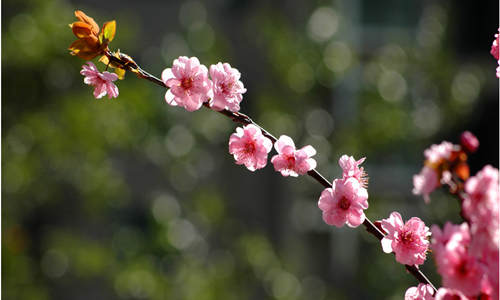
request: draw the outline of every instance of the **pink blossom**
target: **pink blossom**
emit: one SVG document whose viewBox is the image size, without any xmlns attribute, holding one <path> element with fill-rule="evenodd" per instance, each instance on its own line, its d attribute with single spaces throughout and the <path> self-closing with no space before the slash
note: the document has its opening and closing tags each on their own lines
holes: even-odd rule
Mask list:
<svg viewBox="0 0 500 300">
<path fill-rule="evenodd" d="M 498 61 L 500 59 L 499 50 L 499 35 L 497 32 L 494 37 L 496 37 L 495 38 L 492 44 L 490 52 L 493 57 Z M 500 28 L 497 30 L 500 31 Z"/>
<path fill-rule="evenodd" d="M 296 177 L 299 175 L 303 175 L 316 167 L 316 161 L 311 157 L 316 154 L 316 150 L 312 146 L 308 145 L 298 150 L 296 150 L 293 140 L 289 137 L 283 134 L 274 145 L 274 147 L 278 154 L 273 156 L 271 160 L 274 166 L 275 170 L 280 172 L 284 176 L 291 176 Z"/>
<path fill-rule="evenodd" d="M 167 103 L 173 106 L 181 106 L 190 111 L 198 110 L 209 98 L 209 93 L 211 85 L 211 82 L 208 78 L 208 72 L 206 67 L 200 64 L 199 60 L 195 57 L 190 58 L 182 56 L 174 60 L 172 68 L 166 68 L 162 73 L 162 80 L 169 89 L 164 96 Z"/>
<path fill-rule="evenodd" d="M 345 223 L 350 227 L 356 227 L 363 223 L 365 218 L 364 210 L 368 208 L 368 194 L 366 189 L 362 187 L 359 181 L 352 177 L 344 179 L 335 179 L 331 188 L 327 188 L 322 192 L 317 206 L 323 211 L 323 219 L 327 224 L 342 227 Z"/>
<path fill-rule="evenodd" d="M 239 104 L 242 100 L 242 94 L 246 92 L 242 82 L 239 80 L 241 75 L 237 69 L 233 68 L 227 63 L 222 64 L 220 62 L 216 65 L 210 65 L 210 75 L 213 83 L 212 90 L 213 95 L 209 105 L 214 109 L 218 111 L 223 109 L 227 109 L 233 112 L 237 112 L 240 108 Z"/>
<path fill-rule="evenodd" d="M 432 165 L 440 163 L 443 160 L 447 160 L 449 159 L 451 154 L 456 147 L 451 143 L 446 141 L 443 141 L 442 143 L 438 145 L 434 144 L 429 148 L 424 151 L 424 154 L 426 158 L 426 163 Z"/>
<path fill-rule="evenodd" d="M 356 161 L 352 156 L 342 155 L 339 160 L 339 164 L 343 170 L 343 178 L 353 177 L 356 178 L 366 189 L 367 181 L 366 174 L 362 166 L 360 169 L 359 165 L 363 163 L 365 160 L 365 158 L 362 158 Z"/>
<path fill-rule="evenodd" d="M 84 83 L 95 87 L 93 94 L 95 98 L 99 99 L 107 94 L 109 99 L 116 98 L 119 94 L 118 87 L 112 82 L 117 81 L 118 77 L 115 73 L 111 73 L 106 71 L 101 74 L 93 62 L 87 62 L 88 66 L 84 64 L 80 72 L 84 77 Z"/>
<path fill-rule="evenodd" d="M 252 124 L 249 124 L 242 128 L 240 127 L 236 128 L 236 133 L 234 133 L 230 136 L 229 145 L 229 153 L 233 155 L 237 164 L 244 164 L 251 172 L 266 166 L 268 154 L 272 148 L 272 144 L 271 140 L 263 135 L 260 128 Z"/>
<path fill-rule="evenodd" d="M 439 185 L 438 175 L 436 171 L 428 166 L 424 166 L 419 174 L 413 176 L 413 183 L 414 187 L 412 191 L 414 195 L 423 195 L 425 202 L 427 203 L 431 202 L 429 196 L 431 192 L 435 190 Z"/>
<path fill-rule="evenodd" d="M 460 139 L 461 145 L 465 150 L 471 153 L 475 152 L 479 146 L 479 142 L 476 136 L 469 131 L 464 131 L 461 135 Z"/>
<path fill-rule="evenodd" d="M 405 300 L 432 300 L 434 299 L 433 295 L 434 291 L 431 285 L 427 284 L 420 283 L 417 287 L 412 287 L 408 288 L 405 294 Z"/>
<path fill-rule="evenodd" d="M 436 224 L 431 227 L 432 236 L 431 247 L 435 256 L 437 260 L 441 260 L 441 256 L 446 256 L 447 251 L 455 251 L 455 248 L 460 247 L 466 249 L 469 245 L 471 238 L 468 224 L 464 222 L 460 225 L 455 225 L 450 222 L 446 222 L 442 231 Z"/>
<path fill-rule="evenodd" d="M 439 288 L 435 296 L 435 300 L 469 300 L 469 298 L 467 297 L 459 291 L 457 290 L 446 288 Z"/>
<path fill-rule="evenodd" d="M 499 33 L 495 34 L 495 38 L 492 44 L 490 52 L 492 56 L 496 59 L 499 65 L 500 65 L 499 51 Z M 496 69 L 496 75 L 499 79 L 500 77 L 500 66 Z M 498 30 L 500 31 L 500 27 Z"/>
<path fill-rule="evenodd" d="M 476 258 L 472 256 L 468 253 L 466 248 L 461 247 L 457 247 L 451 250 L 447 249 L 442 253 L 436 256 L 436 263 L 438 268 L 438 272 L 442 277 L 442 282 L 444 287 L 460 290 L 462 292 L 467 296 L 474 296 L 480 293 L 484 272 L 484 271 Z"/>
<path fill-rule="evenodd" d="M 404 224 L 400 214 L 397 212 L 393 212 L 388 219 L 383 219 L 381 223 L 382 228 L 388 233 L 381 241 L 383 251 L 387 253 L 394 252 L 396 256 L 396 261 L 402 264 L 413 265 L 419 265 L 424 263 L 429 244 L 428 237 L 431 235 L 427 226 L 418 217 L 413 217 Z"/>
<path fill-rule="evenodd" d="M 487 227 L 490 222 L 498 219 L 499 215 L 499 173 L 497 169 L 489 165 L 487 165 L 474 176 L 469 178 L 465 184 L 465 191 L 467 194 L 462 203 L 462 210 L 466 218 L 468 218 L 472 223 L 483 224 Z M 498 222 L 495 222 L 495 225 L 498 226 Z"/>
</svg>

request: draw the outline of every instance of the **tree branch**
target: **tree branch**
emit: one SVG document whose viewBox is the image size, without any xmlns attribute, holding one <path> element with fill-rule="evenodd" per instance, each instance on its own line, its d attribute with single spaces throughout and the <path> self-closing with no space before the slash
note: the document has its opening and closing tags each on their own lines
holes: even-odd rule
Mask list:
<svg viewBox="0 0 500 300">
<path fill-rule="evenodd" d="M 131 71 L 139 77 L 152 82 L 164 88 L 168 88 L 162 80 L 147 72 L 134 62 L 129 56 L 121 54 L 118 57 L 108 50 L 105 54 L 111 62 L 120 66 L 124 69 Z M 260 128 L 264 136 L 268 137 L 274 144 L 277 140 L 277 138 L 251 119 L 249 116 L 239 112 L 233 112 L 225 109 L 220 111 L 215 111 L 229 118 L 234 122 L 243 125 L 247 125 L 252 124 Z M 420 282 L 425 284 L 429 284 L 434 290 L 434 292 L 438 292 L 436 288 L 417 266 L 413 265 L 405 265 L 406 270 Z M 385 236 L 385 233 L 375 225 L 366 217 L 363 223 L 367 232 L 368 232 L 380 240 Z M 332 183 L 327 180 L 324 176 L 315 169 L 308 171 L 307 174 L 314 179 L 324 187 L 327 188 L 332 188 Z M 212 111 L 207 101 L 202 105 Z"/>
</svg>

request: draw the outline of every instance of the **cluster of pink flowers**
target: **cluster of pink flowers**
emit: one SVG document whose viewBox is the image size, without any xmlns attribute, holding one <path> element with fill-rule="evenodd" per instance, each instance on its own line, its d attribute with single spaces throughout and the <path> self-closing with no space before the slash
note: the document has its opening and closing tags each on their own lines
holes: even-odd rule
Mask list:
<svg viewBox="0 0 500 300">
<path fill-rule="evenodd" d="M 448 174 L 440 172 L 440 165 L 449 159 L 452 153 L 452 152 L 458 147 L 449 142 L 445 141 L 438 145 L 433 145 L 424 151 L 426 159 L 424 166 L 419 174 L 413 177 L 413 181 L 414 187 L 412 192 L 416 195 L 423 195 L 425 201 L 430 202 L 429 194 L 440 186 L 440 181 L 443 176 L 446 178 Z"/>
<path fill-rule="evenodd" d="M 339 164 L 343 170 L 343 178 L 334 180 L 331 188 L 327 188 L 322 192 L 317 206 L 322 210 L 322 215 L 323 219 L 327 224 L 342 227 L 345 223 L 350 227 L 357 227 L 365 221 L 365 217 L 364 210 L 368 208 L 368 193 L 366 189 L 366 180 L 364 170 L 358 166 L 364 161 L 364 158 L 356 161 L 352 156 L 343 155 L 339 160 Z"/>
<path fill-rule="evenodd" d="M 112 82 L 117 81 L 118 77 L 115 73 L 111 73 L 106 71 L 101 73 L 91 61 L 87 62 L 88 65 L 83 65 L 80 72 L 84 77 L 84 83 L 95 87 L 93 94 L 95 98 L 99 99 L 107 94 L 109 99 L 118 97 L 119 92 L 117 86 Z"/>
<path fill-rule="evenodd" d="M 416 217 L 413 217 L 405 223 L 403 221 L 401 215 L 397 212 L 392 212 L 388 218 L 381 221 L 381 225 L 387 234 L 381 241 L 383 251 L 387 253 L 395 252 L 396 261 L 402 264 L 411 265 L 420 265 L 424 263 L 429 245 L 429 241 L 428 239 L 431 234 L 428 228 L 422 220 Z"/>
<path fill-rule="evenodd" d="M 499 37 L 499 33 L 496 33 L 494 37 L 496 37 L 495 38 L 492 44 L 490 52 L 492 56 L 496 59 L 499 65 L 496 70 L 496 75 L 499 79 L 500 77 L 500 58 L 499 43 L 500 45 Z M 499 27 L 498 32 L 500 32 L 500 28 Z"/>
<path fill-rule="evenodd" d="M 414 193 L 426 196 L 442 183 L 448 183 L 453 192 L 459 195 L 462 202 L 462 215 L 466 221 L 460 225 L 454 225 L 447 222 L 442 230 L 434 224 L 431 229 L 433 237 L 431 245 L 438 271 L 442 278 L 443 288 L 435 295 L 436 299 L 442 299 L 453 296 L 460 300 L 469 297 L 483 297 L 487 299 L 498 299 L 499 272 L 499 246 L 500 240 L 499 219 L 500 215 L 499 210 L 500 199 L 499 190 L 499 170 L 488 165 L 474 176 L 469 178 L 468 167 L 466 163 L 467 153 L 475 152 L 480 144 L 477 139 L 471 132 L 464 132 L 461 137 L 461 146 L 456 145 L 446 142 L 432 146 L 424 152 L 426 158 L 425 165 L 420 174 L 414 177 Z M 415 288 L 408 291 L 409 296 L 415 294 L 419 289 Z"/>
<path fill-rule="evenodd" d="M 260 128 L 252 124 L 249 124 L 242 128 L 238 127 L 235 133 L 232 134 L 229 141 L 229 153 L 233 155 L 237 164 L 244 164 L 251 172 L 265 167 L 267 163 L 268 155 L 272 148 L 272 141 L 263 134 Z M 278 154 L 273 156 L 271 160 L 276 171 L 280 172 L 284 176 L 294 176 L 303 175 L 316 167 L 316 161 L 311 157 L 315 155 L 316 151 L 312 146 L 308 145 L 296 151 L 293 140 L 289 137 L 284 135 L 273 145 Z"/>
<path fill-rule="evenodd" d="M 208 68 L 202 65 L 196 57 L 189 57 L 181 56 L 173 62 L 172 68 L 166 68 L 162 73 L 162 80 L 169 89 L 164 96 L 167 103 L 173 106 L 180 106 L 189 111 L 194 111 L 199 109 L 203 104 L 211 99 L 209 103 L 210 107 L 215 110 L 220 110 L 227 109 L 233 112 L 239 111 L 240 107 L 239 105 L 242 100 L 242 94 L 246 92 L 242 82 L 239 80 L 241 75 L 237 69 L 233 68 L 227 63 L 220 63 L 210 66 L 210 79 L 208 75 Z"/>
<path fill-rule="evenodd" d="M 449 142 L 445 141 L 438 145 L 433 145 L 424 151 L 425 161 L 421 172 L 413 177 L 413 194 L 423 196 L 426 203 L 430 202 L 429 195 L 442 184 L 447 184 L 453 186 L 452 180 L 454 175 L 462 180 L 466 180 L 469 176 L 469 168 L 466 162 L 467 157 L 467 153 L 472 153 L 476 151 L 479 146 L 479 141 L 471 132 L 466 131 L 462 133 L 460 140 L 460 145 L 455 145 Z"/>
</svg>

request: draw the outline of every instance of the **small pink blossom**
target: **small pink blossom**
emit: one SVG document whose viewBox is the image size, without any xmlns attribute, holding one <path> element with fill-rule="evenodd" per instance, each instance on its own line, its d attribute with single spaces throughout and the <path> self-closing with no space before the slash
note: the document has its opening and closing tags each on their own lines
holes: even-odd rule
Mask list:
<svg viewBox="0 0 500 300">
<path fill-rule="evenodd" d="M 446 288 L 439 288 L 435 296 L 435 300 L 469 300 L 469 298 L 467 297 L 459 291 L 457 290 Z"/>
<path fill-rule="evenodd" d="M 495 38 L 492 44 L 490 52 L 493 57 L 498 61 L 500 59 L 499 50 L 499 35 L 497 32 L 494 37 L 496 37 Z M 500 28 L 497 30 L 500 31 Z"/>
<path fill-rule="evenodd" d="M 112 82 L 117 81 L 118 77 L 115 73 L 111 73 L 106 71 L 101 73 L 91 61 L 87 62 L 88 66 L 84 64 L 80 72 L 84 77 L 84 83 L 95 87 L 93 94 L 95 98 L 99 99 L 107 94 L 109 99 L 116 98 L 119 94 L 118 87 Z"/>
<path fill-rule="evenodd" d="M 275 170 L 280 172 L 284 176 L 291 176 L 296 177 L 299 175 L 303 175 L 316 167 L 316 161 L 311 157 L 316 154 L 316 150 L 312 146 L 308 145 L 296 151 L 295 145 L 292 139 L 286 135 L 282 135 L 274 145 L 274 147 L 278 154 L 273 156 L 271 160 L 274 166 Z"/>
<path fill-rule="evenodd" d="M 429 198 L 430 193 L 436 189 L 439 185 L 438 175 L 436 171 L 428 166 L 424 166 L 419 174 L 413 176 L 413 183 L 414 187 L 412 191 L 414 195 L 423 195 L 425 202 L 428 203 L 430 202 L 430 196 Z"/>
<path fill-rule="evenodd" d="M 365 219 L 364 210 L 368 208 L 368 194 L 366 189 L 362 187 L 359 181 L 352 177 L 344 179 L 335 179 L 331 188 L 327 188 L 322 192 L 317 206 L 323 211 L 323 219 L 327 224 L 342 227 L 345 223 L 350 227 L 356 227 L 363 223 Z"/>
<path fill-rule="evenodd" d="M 431 227 L 432 236 L 431 247 L 436 258 L 436 260 L 440 260 L 442 256 L 446 256 L 446 253 L 450 251 L 455 251 L 456 248 L 459 247 L 466 249 L 469 245 L 471 238 L 468 224 L 464 222 L 460 225 L 455 225 L 450 222 L 446 222 L 442 231 L 436 224 Z"/>
<path fill-rule="evenodd" d="M 402 264 L 413 265 L 419 265 L 424 263 L 429 245 L 428 238 L 431 234 L 428 227 L 417 217 L 413 217 L 404 224 L 400 214 L 397 212 L 393 212 L 388 219 L 383 219 L 381 223 L 382 228 L 388 233 L 381 241 L 383 251 L 387 253 L 394 252 L 396 256 L 396 261 Z"/>
<path fill-rule="evenodd" d="M 497 169 L 489 165 L 487 165 L 474 176 L 469 178 L 465 184 L 465 191 L 467 194 L 462 203 L 462 209 L 464 214 L 471 222 L 481 224 L 488 226 L 489 222 L 498 219 L 499 215 L 499 173 Z M 496 225 L 498 226 L 498 221 Z"/>
<path fill-rule="evenodd" d="M 412 287 L 408 288 L 405 294 L 405 300 L 432 300 L 434 299 L 433 295 L 434 291 L 431 285 L 427 284 L 420 283 L 417 287 Z"/>
<path fill-rule="evenodd" d="M 241 75 L 237 69 L 233 68 L 227 63 L 223 64 L 219 62 L 218 64 L 210 66 L 210 76 L 213 82 L 212 89 L 212 93 L 213 95 L 210 104 L 211 108 L 218 111 L 225 109 L 235 112 L 239 111 L 240 107 L 239 105 L 242 100 L 242 94 L 246 92 L 242 82 L 239 80 Z"/>
<path fill-rule="evenodd" d="M 162 73 L 162 80 L 169 89 L 164 96 L 167 103 L 173 106 L 181 106 L 190 111 L 198 110 L 209 98 L 209 93 L 211 85 L 211 82 L 208 78 L 208 72 L 206 67 L 200 64 L 199 60 L 195 57 L 190 58 L 182 56 L 174 60 L 172 68 L 166 68 Z"/>
<path fill-rule="evenodd" d="M 468 253 L 466 248 L 461 247 L 457 247 L 451 250 L 447 249 L 442 253 L 436 256 L 436 263 L 438 268 L 438 272 L 442 277 L 443 286 L 449 288 L 456 289 L 462 292 L 467 296 L 473 296 L 478 295 L 481 289 L 484 272 L 483 268 L 476 258 L 472 256 Z"/>
<path fill-rule="evenodd" d="M 272 144 L 271 140 L 263 135 L 260 128 L 252 124 L 249 124 L 242 128 L 240 127 L 236 128 L 236 133 L 234 133 L 230 136 L 229 145 L 229 153 L 233 155 L 237 164 L 244 164 L 251 172 L 266 166 L 268 154 L 272 148 Z"/>
<path fill-rule="evenodd" d="M 499 50 L 499 33 L 495 34 L 495 38 L 492 44 L 490 52 L 493 57 L 497 60 L 498 64 L 500 65 Z M 500 66 L 496 69 L 496 75 L 499 79 L 500 77 Z M 500 31 L 500 28 L 497 30 Z"/>
<path fill-rule="evenodd" d="M 356 161 L 353 156 L 342 155 L 339 160 L 339 164 L 343 170 L 343 178 L 353 177 L 356 178 L 366 189 L 367 181 L 366 174 L 362 166 L 361 168 L 358 166 L 364 162 L 366 158 L 362 158 Z"/>
<path fill-rule="evenodd" d="M 479 142 L 476 136 L 469 131 L 466 131 L 461 134 L 460 141 L 462 147 L 467 151 L 471 153 L 475 152 L 478 148 L 479 146 Z"/>
<path fill-rule="evenodd" d="M 424 151 L 424 154 L 426 158 L 426 163 L 433 165 L 439 163 L 443 160 L 447 160 L 450 158 L 451 154 L 456 148 L 452 143 L 445 141 L 444 141 L 440 144 L 434 144 L 429 148 Z"/>
</svg>

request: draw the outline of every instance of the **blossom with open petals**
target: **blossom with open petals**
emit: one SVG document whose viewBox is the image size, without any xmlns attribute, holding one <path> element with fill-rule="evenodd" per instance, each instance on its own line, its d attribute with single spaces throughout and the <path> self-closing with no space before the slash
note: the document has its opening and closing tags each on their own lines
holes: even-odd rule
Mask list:
<svg viewBox="0 0 500 300">
<path fill-rule="evenodd" d="M 239 80 L 241 75 L 237 69 L 233 68 L 227 63 L 220 63 L 215 65 L 211 65 L 209 71 L 212 82 L 212 98 L 210 101 L 210 107 L 215 110 L 219 111 L 223 109 L 227 109 L 233 112 L 239 111 L 240 107 L 239 105 L 242 100 L 242 94 L 246 92 L 242 82 Z"/>
<path fill-rule="evenodd" d="M 234 133 L 230 136 L 229 145 L 229 153 L 233 155 L 237 164 L 244 164 L 251 172 L 266 166 L 268 154 L 272 148 L 272 143 L 270 139 L 264 136 L 259 128 L 253 124 L 249 124 L 242 128 L 240 127 L 236 128 L 236 133 Z"/>
<path fill-rule="evenodd" d="M 499 213 L 499 203 L 500 199 L 499 188 L 499 170 L 489 165 L 487 165 L 474 176 L 468 179 L 465 185 L 466 196 L 462 204 L 462 209 L 466 218 L 475 223 L 482 223 L 486 225 L 494 219 L 498 219 Z"/>
<path fill-rule="evenodd" d="M 119 92 L 117 86 L 113 82 L 119 78 L 116 74 L 105 71 L 106 72 L 101 73 L 91 61 L 87 62 L 88 65 L 83 65 L 80 72 L 84 77 L 84 83 L 95 87 L 93 95 L 98 99 L 102 97 L 107 94 L 109 99 L 118 97 Z"/>
<path fill-rule="evenodd" d="M 402 264 L 413 265 L 419 265 L 424 263 L 429 244 L 428 237 L 431 235 L 427 226 L 418 217 L 413 217 L 404 224 L 400 214 L 396 212 L 392 212 L 390 217 L 381 221 L 381 227 L 388 233 L 381 241 L 383 251 L 387 253 L 394 252 L 396 256 L 396 261 Z"/>
<path fill-rule="evenodd" d="M 430 193 L 436 189 L 439 185 L 439 181 L 437 172 L 433 169 L 429 167 L 424 166 L 419 174 L 413 176 L 413 185 L 414 187 L 412 191 L 414 195 L 423 195 L 424 199 L 426 203 L 430 202 L 430 196 L 429 198 Z"/>
<path fill-rule="evenodd" d="M 464 222 L 460 225 L 455 225 L 450 222 L 446 222 L 442 231 L 436 224 L 431 226 L 432 237 L 431 244 L 431 248 L 437 260 L 441 259 L 441 255 L 446 255 L 446 251 L 455 251 L 455 248 L 460 247 L 466 249 L 469 245 L 471 237 L 468 224 Z"/>
<path fill-rule="evenodd" d="M 431 164 L 435 164 L 441 162 L 442 160 L 446 160 L 450 158 L 452 151 L 456 148 L 452 143 L 445 141 L 444 141 L 440 144 L 434 144 L 424 151 L 424 154 L 426 158 L 426 163 Z"/>
<path fill-rule="evenodd" d="M 436 254 L 436 261 L 438 272 L 442 277 L 442 282 L 444 287 L 455 289 L 459 290 L 467 296 L 474 296 L 480 293 L 485 272 L 484 268 L 475 257 L 469 254 L 466 248 L 461 247 L 457 247 L 451 250 L 445 248 L 443 253 Z"/>
<path fill-rule="evenodd" d="M 499 35 L 497 32 L 495 35 L 495 38 L 492 44 L 490 52 L 493 57 L 497 60 L 498 64 L 500 65 L 500 61 L 499 48 L 499 43 L 500 45 L 499 39 Z M 496 76 L 500 78 L 500 67 L 499 65 L 499 67 L 496 70 Z M 500 31 L 500 28 L 497 30 Z"/>
<path fill-rule="evenodd" d="M 173 106 L 181 106 L 190 111 L 198 110 L 209 98 L 209 94 L 211 82 L 208 78 L 208 71 L 206 67 L 200 64 L 199 60 L 195 57 L 190 58 L 182 56 L 174 60 L 172 68 L 166 68 L 162 73 L 162 80 L 169 89 L 164 96 L 167 103 Z"/>
<path fill-rule="evenodd" d="M 275 149 L 278 153 L 272 157 L 271 161 L 273 164 L 276 171 L 280 172 L 284 176 L 291 176 L 296 177 L 299 175 L 303 175 L 316 167 L 316 161 L 311 157 L 316 154 L 316 150 L 312 146 L 308 145 L 296 151 L 295 145 L 292 139 L 286 135 L 282 135 L 274 145 Z"/>
<path fill-rule="evenodd" d="M 335 179 L 331 188 L 327 188 L 322 192 L 317 206 L 322 210 L 323 219 L 327 224 L 341 227 L 346 224 L 350 227 L 356 227 L 363 223 L 365 219 L 364 210 L 368 208 L 368 194 L 366 189 L 362 187 L 360 182 L 351 176 L 350 178 L 344 179 Z"/>
<path fill-rule="evenodd" d="M 356 161 L 353 156 L 342 155 L 339 160 L 339 164 L 343 170 L 343 178 L 352 177 L 356 178 L 366 189 L 367 181 L 366 174 L 363 167 L 358 166 L 363 163 L 366 158 L 362 158 Z"/>
<path fill-rule="evenodd" d="M 420 283 L 417 287 L 409 287 L 405 293 L 405 300 L 432 300 L 434 299 L 433 295 L 434 291 L 431 285 L 427 284 Z"/>
</svg>

